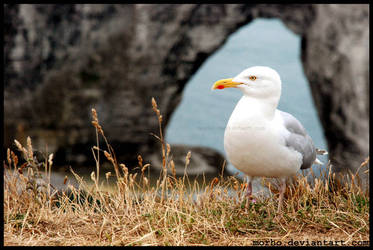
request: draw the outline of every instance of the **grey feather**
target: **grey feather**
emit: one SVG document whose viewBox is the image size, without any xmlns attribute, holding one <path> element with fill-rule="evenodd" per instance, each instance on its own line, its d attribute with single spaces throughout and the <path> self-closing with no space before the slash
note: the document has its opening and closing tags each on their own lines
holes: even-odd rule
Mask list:
<svg viewBox="0 0 373 250">
<path fill-rule="evenodd" d="M 300 169 L 305 169 L 310 168 L 316 159 L 316 149 L 311 138 L 306 131 L 302 125 L 295 117 L 290 114 L 286 112 L 280 111 L 282 117 L 286 128 L 290 133 L 285 139 L 287 147 L 290 147 L 302 154 L 303 158 L 303 162 Z"/>
</svg>

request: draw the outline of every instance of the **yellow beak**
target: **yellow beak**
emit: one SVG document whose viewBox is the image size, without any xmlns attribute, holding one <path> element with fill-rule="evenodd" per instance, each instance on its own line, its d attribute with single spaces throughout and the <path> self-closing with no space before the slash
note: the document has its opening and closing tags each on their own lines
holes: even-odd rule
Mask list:
<svg viewBox="0 0 373 250">
<path fill-rule="evenodd" d="M 228 79 L 223 79 L 215 82 L 212 87 L 211 89 L 213 90 L 216 89 L 220 89 L 236 87 L 238 85 L 243 84 L 238 82 L 233 82 L 232 79 L 234 78 L 230 78 Z"/>
</svg>

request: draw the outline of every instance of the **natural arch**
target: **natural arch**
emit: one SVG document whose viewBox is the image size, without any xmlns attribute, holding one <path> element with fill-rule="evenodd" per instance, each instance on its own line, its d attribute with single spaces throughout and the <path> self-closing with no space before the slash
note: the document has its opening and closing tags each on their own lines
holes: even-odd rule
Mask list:
<svg viewBox="0 0 373 250">
<path fill-rule="evenodd" d="M 80 144 L 87 145 L 95 138 L 89 122 L 91 107 L 96 108 L 109 140 L 118 144 L 117 155 L 126 160 L 136 158 L 137 152 L 150 155 L 156 142 L 148 133 L 157 130 L 157 123 L 150 107 L 151 96 L 156 97 L 166 123 L 179 102 L 184 86 L 208 56 L 221 46 L 232 32 L 258 17 L 279 18 L 288 27 L 302 38 L 302 62 L 328 142 L 330 156 L 338 169 L 356 170 L 369 152 L 368 61 L 369 10 L 368 5 L 228 5 L 189 5 L 5 5 L 4 57 L 5 61 L 4 118 L 5 147 L 10 145 L 13 138 L 21 132 L 32 137 L 41 150 L 47 140 L 50 147 L 57 150 Z M 66 156 L 75 152 L 64 151 L 59 155 Z"/>
</svg>

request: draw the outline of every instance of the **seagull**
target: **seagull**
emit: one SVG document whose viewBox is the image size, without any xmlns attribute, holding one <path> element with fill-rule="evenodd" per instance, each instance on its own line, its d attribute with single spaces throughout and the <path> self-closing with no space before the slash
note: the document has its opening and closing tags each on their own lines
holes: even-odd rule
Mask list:
<svg viewBox="0 0 373 250">
<path fill-rule="evenodd" d="M 280 212 L 286 187 L 286 178 L 295 174 L 301 169 L 309 169 L 314 163 L 321 164 L 323 163 L 316 158 L 317 151 L 312 140 L 300 122 L 292 115 L 288 113 L 277 109 L 281 94 L 281 80 L 279 75 L 273 68 L 262 66 L 255 66 L 246 69 L 233 78 L 219 80 L 213 84 L 212 89 L 238 88 L 243 94 L 231 115 L 226 127 L 224 135 L 224 147 L 228 160 L 239 170 L 248 176 L 247 195 L 251 198 L 252 190 L 252 182 L 255 177 L 261 177 L 280 178 L 281 182 L 279 200 L 277 212 Z"/>
</svg>

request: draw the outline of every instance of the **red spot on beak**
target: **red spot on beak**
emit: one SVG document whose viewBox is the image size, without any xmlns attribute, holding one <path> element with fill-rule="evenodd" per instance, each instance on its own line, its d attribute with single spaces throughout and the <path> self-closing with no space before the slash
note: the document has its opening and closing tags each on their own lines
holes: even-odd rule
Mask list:
<svg viewBox="0 0 373 250">
<path fill-rule="evenodd" d="M 220 89 L 224 89 L 224 85 L 218 85 L 217 88 Z"/>
</svg>

